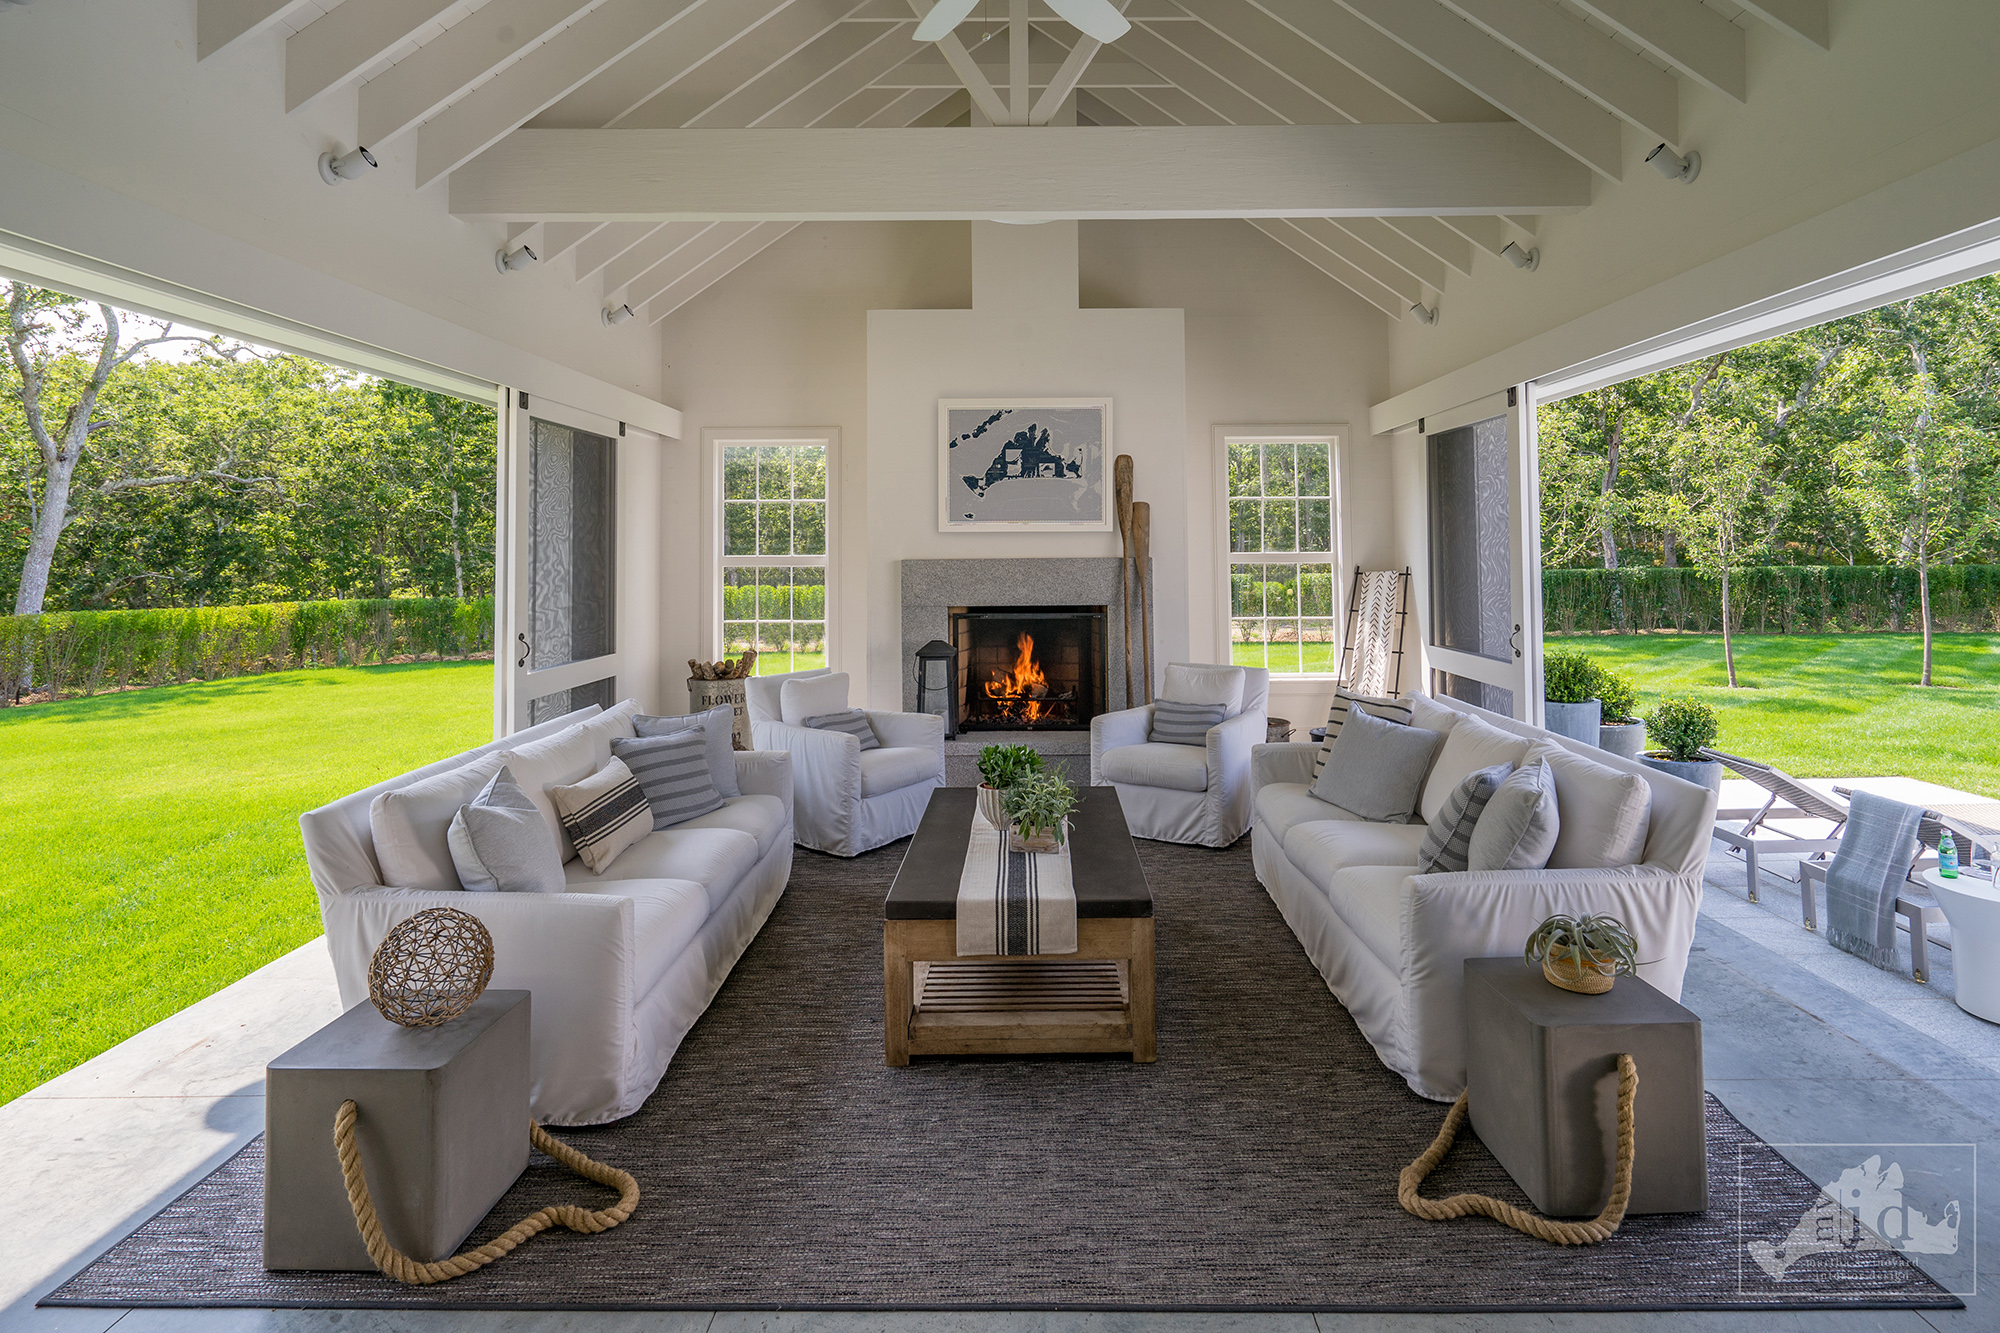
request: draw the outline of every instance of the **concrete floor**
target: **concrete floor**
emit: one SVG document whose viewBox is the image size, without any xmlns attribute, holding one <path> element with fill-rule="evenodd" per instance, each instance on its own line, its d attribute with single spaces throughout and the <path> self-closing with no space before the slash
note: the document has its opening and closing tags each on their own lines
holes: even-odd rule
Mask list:
<svg viewBox="0 0 2000 1333">
<path fill-rule="evenodd" d="M 1381 1316 L 1325 1315 L 657 1313 L 639 1314 L 37 1310 L 33 1302 L 210 1171 L 262 1128 L 262 1064 L 339 1013 L 324 946 L 316 941 L 0 1109 L 0 1193 L 12 1213 L 0 1245 L 0 1333 L 171 1333 L 303 1330 L 534 1333 L 966 1333 L 1312 1333 L 1316 1330 L 1544 1330 L 1967 1331 L 2000 1328 L 2000 1300 L 1976 1291 L 1977 1232 L 1996 1220 L 2000 1201 L 1979 1200 L 1964 1149 L 1901 1148 L 1913 1162 L 1928 1152 L 1936 1173 L 1907 1187 L 1912 1201 L 1936 1217 L 1946 1195 L 1963 1201 L 1960 1254 L 1946 1259 L 1917 1258 L 1939 1281 L 1968 1295 L 1966 1311 L 1706 1314 Z M 1896 1155 L 1900 1145 L 1970 1145 L 1987 1154 L 2000 1145 L 2000 1028 L 1968 1016 L 1951 1001 L 1951 955 L 1934 949 L 1937 979 L 1926 987 L 1833 950 L 1799 925 L 1797 892 L 1767 873 L 1761 905 L 1746 902 L 1742 865 L 1717 845 L 1683 1000 L 1703 1017 L 1707 1086 L 1749 1127 L 1821 1180 L 1879 1150 Z"/>
</svg>

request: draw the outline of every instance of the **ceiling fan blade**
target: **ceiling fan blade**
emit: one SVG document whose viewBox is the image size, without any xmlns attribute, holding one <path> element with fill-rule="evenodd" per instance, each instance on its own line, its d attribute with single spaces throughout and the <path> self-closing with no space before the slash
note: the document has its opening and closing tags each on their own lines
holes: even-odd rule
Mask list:
<svg viewBox="0 0 2000 1333">
<path fill-rule="evenodd" d="M 915 40 L 921 43 L 934 43 L 949 35 L 972 11 L 979 0 L 937 0 L 928 14 L 919 24 L 915 34 Z"/>
<path fill-rule="evenodd" d="M 1102 43 L 1110 43 L 1130 32 L 1131 24 L 1108 0 L 1045 0 L 1058 15 L 1088 36 Z"/>
</svg>

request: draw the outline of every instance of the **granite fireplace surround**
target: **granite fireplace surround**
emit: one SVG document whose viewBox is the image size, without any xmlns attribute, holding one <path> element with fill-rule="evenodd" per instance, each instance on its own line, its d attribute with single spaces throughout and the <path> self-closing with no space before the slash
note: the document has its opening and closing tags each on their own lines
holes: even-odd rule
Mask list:
<svg viewBox="0 0 2000 1333">
<path fill-rule="evenodd" d="M 951 607 L 1103 605 L 1106 609 L 1106 712 L 1129 707 L 1125 686 L 1125 620 L 1120 558 L 1028 558 L 900 561 L 900 581 L 903 709 L 916 711 L 915 651 L 932 639 L 951 640 Z M 955 786 L 977 786 L 976 754 L 985 744 L 1018 742 L 1039 750 L 1074 782 L 1089 781 L 1089 730 L 1073 731 L 965 731 L 946 743 L 947 784 Z M 1139 609 L 1135 604 L 1132 631 L 1135 638 L 1141 633 Z"/>
</svg>

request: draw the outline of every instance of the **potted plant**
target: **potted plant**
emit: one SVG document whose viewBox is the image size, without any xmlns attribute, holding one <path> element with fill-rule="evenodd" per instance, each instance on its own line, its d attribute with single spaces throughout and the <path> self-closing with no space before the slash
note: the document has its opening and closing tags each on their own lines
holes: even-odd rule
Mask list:
<svg viewBox="0 0 2000 1333">
<path fill-rule="evenodd" d="M 1587 654 L 1576 648 L 1555 648 L 1544 656 L 1545 727 L 1555 734 L 1593 746 L 1598 745 L 1601 705 L 1594 692 L 1600 670 Z"/>
<path fill-rule="evenodd" d="M 1628 759 L 1639 759 L 1645 749 L 1646 727 L 1637 714 L 1637 689 L 1628 672 L 1598 665 L 1594 691 L 1601 704 L 1601 717 L 1597 744 L 1606 751 Z"/>
<path fill-rule="evenodd" d="M 1043 761 L 1039 752 L 1025 744 L 996 745 L 985 746 L 979 753 L 977 764 L 982 779 L 977 798 L 979 811 L 995 829 L 1005 828 L 1006 822 L 1001 799 L 1004 791 L 1027 776 L 1043 772 Z"/>
<path fill-rule="evenodd" d="M 1711 706 L 1690 693 L 1663 699 L 1645 719 L 1648 738 L 1655 747 L 1641 756 L 1641 763 L 1719 792 L 1723 776 L 1723 764 L 1703 759 L 1699 753 L 1716 739 L 1719 728 L 1716 714 Z"/>
<path fill-rule="evenodd" d="M 1012 850 L 1046 853 L 1058 851 L 1064 844 L 1068 814 L 1076 807 L 1075 791 L 1061 775 L 1053 772 L 1036 772 L 1024 776 L 1004 790 L 1002 798 L 1009 834 L 1009 846 Z"/>
<path fill-rule="evenodd" d="M 1636 939 L 1622 921 L 1609 915 L 1588 915 L 1578 918 L 1560 914 L 1547 918 L 1529 937 L 1524 950 L 1525 961 L 1540 963 L 1546 980 L 1563 989 L 1582 994 L 1600 994 L 1611 990 L 1617 975 L 1636 975 Z"/>
</svg>

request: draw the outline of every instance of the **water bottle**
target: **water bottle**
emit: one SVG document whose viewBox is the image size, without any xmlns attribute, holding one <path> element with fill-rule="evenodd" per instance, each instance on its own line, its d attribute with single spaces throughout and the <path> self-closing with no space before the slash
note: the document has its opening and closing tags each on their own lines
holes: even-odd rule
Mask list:
<svg viewBox="0 0 2000 1333">
<path fill-rule="evenodd" d="M 1938 847 L 1938 868 L 1941 879 L 1956 879 L 1959 875 L 1959 861 L 1957 847 L 1949 829 L 1942 832 Z"/>
</svg>

